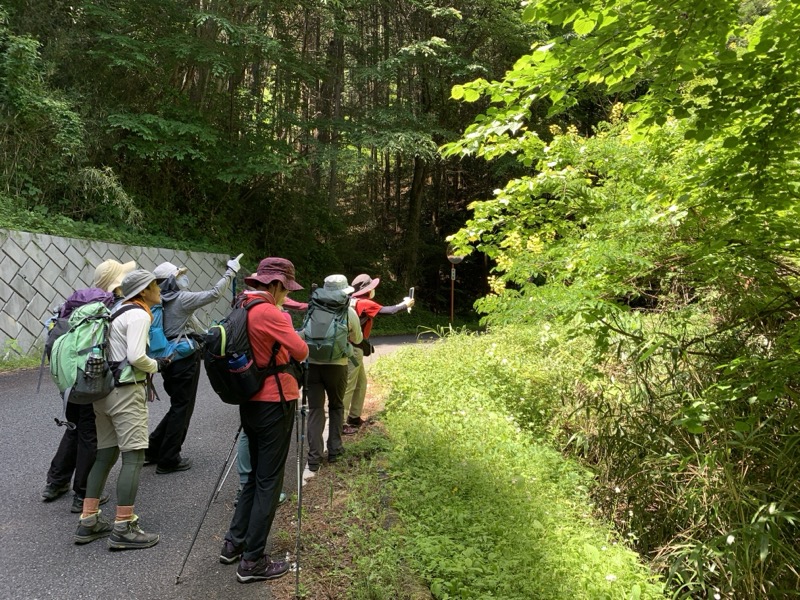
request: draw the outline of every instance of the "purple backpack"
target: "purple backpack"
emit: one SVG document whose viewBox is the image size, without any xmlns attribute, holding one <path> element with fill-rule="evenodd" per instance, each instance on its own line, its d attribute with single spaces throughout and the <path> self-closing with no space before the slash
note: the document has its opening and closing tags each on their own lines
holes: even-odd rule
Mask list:
<svg viewBox="0 0 800 600">
<path fill-rule="evenodd" d="M 71 313 L 78 307 L 93 302 L 101 302 L 110 308 L 114 305 L 115 299 L 113 293 L 105 291 L 99 288 L 93 287 L 76 290 L 63 304 L 58 307 L 57 313 L 51 320 L 52 325 L 48 325 L 47 336 L 45 343 L 44 350 L 45 354 L 49 359 L 55 342 L 60 336 L 69 331 L 70 327 L 68 320 Z"/>
<path fill-rule="evenodd" d="M 113 293 L 104 291 L 103 289 L 92 287 L 75 291 L 58 309 L 58 319 L 64 319 L 68 318 L 74 309 L 85 304 L 92 302 L 103 302 L 109 309 L 114 305 L 114 297 Z"/>
</svg>

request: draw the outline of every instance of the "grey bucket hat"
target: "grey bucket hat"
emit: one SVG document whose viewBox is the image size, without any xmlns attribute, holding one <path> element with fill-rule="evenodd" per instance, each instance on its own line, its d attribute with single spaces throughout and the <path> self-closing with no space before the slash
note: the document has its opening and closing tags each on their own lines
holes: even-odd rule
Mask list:
<svg viewBox="0 0 800 600">
<path fill-rule="evenodd" d="M 152 281 L 156 281 L 153 273 L 142 269 L 137 269 L 127 274 L 124 278 L 121 283 L 123 297 L 123 301 L 129 300 L 135 297 L 148 287 Z"/>
</svg>

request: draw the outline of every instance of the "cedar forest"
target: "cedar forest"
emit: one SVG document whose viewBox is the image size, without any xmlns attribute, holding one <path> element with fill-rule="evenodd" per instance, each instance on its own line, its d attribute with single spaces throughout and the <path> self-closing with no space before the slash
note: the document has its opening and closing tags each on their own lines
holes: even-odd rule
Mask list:
<svg viewBox="0 0 800 600">
<path fill-rule="evenodd" d="M 800 4 L 793 0 L 479 0 L 370 2 L 111 0 L 63 2 L 8 0 L 0 10 L 0 226 L 75 231 L 117 240 L 145 239 L 198 248 L 290 257 L 302 273 L 376 273 L 399 289 L 417 284 L 420 304 L 444 313 L 449 305 L 447 245 L 466 257 L 459 276 L 461 309 L 473 304 L 489 331 L 549 326 L 565 346 L 579 342 L 591 347 L 560 396 L 566 410 L 549 431 L 560 450 L 592 468 L 597 486 L 618 489 L 615 499 L 597 495 L 596 510 L 631 534 L 630 545 L 658 570 L 676 597 L 785 597 L 800 594 L 800 407 L 800 179 Z"/>
</svg>

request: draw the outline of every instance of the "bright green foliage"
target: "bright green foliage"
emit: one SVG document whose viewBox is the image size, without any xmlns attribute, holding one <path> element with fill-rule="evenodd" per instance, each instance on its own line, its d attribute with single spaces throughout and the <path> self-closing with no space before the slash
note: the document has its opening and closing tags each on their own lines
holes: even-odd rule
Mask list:
<svg viewBox="0 0 800 600">
<path fill-rule="evenodd" d="M 477 248 L 494 259 L 493 293 L 477 304 L 491 324 L 559 318 L 575 335 L 590 334 L 595 343 L 594 370 L 583 378 L 587 392 L 575 395 L 577 418 L 570 421 L 572 448 L 598 467 L 603 479 L 629 491 L 623 502 L 604 502 L 602 507 L 632 527 L 639 549 L 656 557 L 680 596 L 734 594 L 738 597 L 780 596 L 796 588 L 797 531 L 800 509 L 797 390 L 800 335 L 797 318 L 800 217 L 797 200 L 800 66 L 800 5 L 790 0 L 740 8 L 738 2 L 569 2 L 544 0 L 528 4 L 523 17 L 549 23 L 552 39 L 518 61 L 502 82 L 478 81 L 454 88 L 453 96 L 471 100 L 486 96 L 495 104 L 444 152 L 493 158 L 512 154 L 532 172 L 509 182 L 490 200 L 473 203 L 474 217 L 453 239 L 462 249 Z M 528 119 L 537 103 L 548 102 L 553 116 L 574 105 L 577 94 L 595 89 L 609 95 L 624 94 L 632 101 L 614 104 L 607 119 L 587 135 L 553 128 L 547 140 L 534 132 Z"/>
<path fill-rule="evenodd" d="M 531 434 L 544 437 L 559 394 L 570 374 L 555 367 L 568 356 L 560 354 L 547 333 L 530 335 L 504 331 L 504 335 L 455 336 L 431 346 L 404 350 L 382 361 L 375 367 L 379 380 L 389 388 L 385 420 L 392 443 L 393 501 L 403 521 L 404 546 L 416 571 L 428 581 L 435 599 L 476 598 L 530 599 L 587 598 L 662 598 L 661 588 L 638 563 L 636 555 L 616 539 L 609 529 L 593 520 L 586 493 L 591 484 L 590 474 L 541 443 L 531 442 Z M 523 351 L 552 347 L 552 354 L 539 356 L 538 366 L 524 359 Z"/>
</svg>

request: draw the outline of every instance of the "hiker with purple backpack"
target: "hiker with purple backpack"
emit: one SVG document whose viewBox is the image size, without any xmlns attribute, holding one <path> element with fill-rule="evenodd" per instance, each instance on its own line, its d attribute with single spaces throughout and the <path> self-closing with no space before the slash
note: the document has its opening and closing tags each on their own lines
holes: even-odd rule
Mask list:
<svg viewBox="0 0 800 600">
<path fill-rule="evenodd" d="M 51 502 L 69 491 L 71 480 L 74 495 L 70 510 L 74 513 L 81 512 L 86 491 L 87 479 L 91 468 L 94 463 L 97 450 L 97 438 L 95 426 L 95 416 L 92 404 L 76 404 L 67 401 L 65 414 L 67 422 L 74 424 L 74 428 L 67 426 L 47 474 L 47 483 L 40 494 L 44 502 Z M 136 268 L 135 260 L 123 264 L 110 258 L 97 266 L 94 273 L 93 287 L 79 290 L 70 296 L 58 309 L 57 319 L 66 319 L 76 307 L 92 302 L 102 301 L 110 308 L 121 300 L 121 282 L 125 275 Z M 109 499 L 107 495 L 100 498 L 100 505 Z"/>
</svg>

